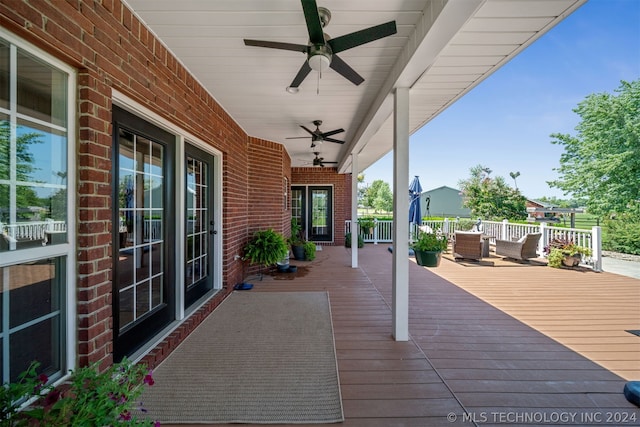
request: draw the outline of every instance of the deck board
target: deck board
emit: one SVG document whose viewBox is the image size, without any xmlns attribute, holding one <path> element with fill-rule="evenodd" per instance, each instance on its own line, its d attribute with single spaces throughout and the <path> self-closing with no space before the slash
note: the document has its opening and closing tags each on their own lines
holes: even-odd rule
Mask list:
<svg viewBox="0 0 640 427">
<path fill-rule="evenodd" d="M 465 267 L 446 260 L 436 269 L 425 269 L 410 261 L 410 341 L 398 343 L 392 339 L 391 294 L 391 256 L 384 246 L 366 245 L 360 252 L 360 268 L 352 269 L 350 250 L 342 247 L 325 247 L 314 262 L 292 262 L 306 267 L 304 275 L 292 278 L 277 274 L 264 276 L 250 292 L 307 291 L 327 290 L 330 297 L 341 388 L 346 420 L 342 425 L 357 427 L 504 425 L 507 416 L 548 416 L 564 411 L 577 414 L 575 420 L 584 422 L 591 415 L 599 416 L 608 411 L 635 414 L 636 420 L 624 425 L 640 425 L 640 409 L 627 402 L 621 391 L 628 377 L 640 377 L 640 337 L 620 332 L 620 328 L 640 329 L 629 309 L 640 306 L 640 280 L 610 274 L 551 269 L 547 267 Z M 532 422 L 510 422 L 509 425 L 540 425 Z"/>
</svg>

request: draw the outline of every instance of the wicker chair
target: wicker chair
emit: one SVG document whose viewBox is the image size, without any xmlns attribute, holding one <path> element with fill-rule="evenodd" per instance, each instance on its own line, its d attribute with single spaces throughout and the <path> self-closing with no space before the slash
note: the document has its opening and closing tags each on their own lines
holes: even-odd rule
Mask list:
<svg viewBox="0 0 640 427">
<path fill-rule="evenodd" d="M 531 258 L 538 258 L 537 249 L 538 243 L 541 237 L 541 233 L 528 233 L 519 240 L 515 241 L 500 240 L 496 239 L 496 254 L 509 258 L 520 260 L 527 260 Z"/>
<path fill-rule="evenodd" d="M 482 233 L 476 232 L 455 232 L 454 237 L 455 239 L 453 245 L 454 258 L 458 259 L 459 258 L 470 259 L 479 261 L 482 257 Z"/>
</svg>

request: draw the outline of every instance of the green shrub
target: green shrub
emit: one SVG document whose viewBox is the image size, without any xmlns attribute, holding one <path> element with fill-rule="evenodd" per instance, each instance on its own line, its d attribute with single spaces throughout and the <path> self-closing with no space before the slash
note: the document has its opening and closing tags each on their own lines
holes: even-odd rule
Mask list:
<svg viewBox="0 0 640 427">
<path fill-rule="evenodd" d="M 251 264 L 258 264 L 267 267 L 275 264 L 286 256 L 288 252 L 288 247 L 284 238 L 280 233 L 276 232 L 272 229 L 257 231 L 249 242 L 244 246 L 244 258 L 249 260 Z"/>
<path fill-rule="evenodd" d="M 629 221 L 623 218 L 619 219 L 614 219 L 605 221 L 603 233 L 603 249 L 611 251 L 629 254 L 640 255 L 640 239 L 637 237 L 640 236 L 640 221 Z"/>
<path fill-rule="evenodd" d="M 350 248 L 352 243 L 351 240 L 352 240 L 351 233 L 346 233 L 345 236 L 345 247 Z M 360 236 L 358 236 L 358 248 L 362 248 L 364 246 L 364 242 L 362 237 Z"/>
<path fill-rule="evenodd" d="M 305 259 L 309 261 L 311 261 L 315 259 L 316 255 L 316 244 L 313 242 L 307 242 L 309 241 L 305 242 L 303 246 L 304 246 Z"/>
<path fill-rule="evenodd" d="M 136 416 L 145 412 L 139 400 L 145 385 L 152 386 L 154 382 L 151 371 L 143 364 L 134 365 L 125 358 L 121 363 L 115 364 L 103 372 L 99 372 L 97 364 L 79 369 L 72 373 L 68 389 L 61 390 L 48 383 L 48 377 L 42 373 L 38 374 L 39 362 L 33 362 L 27 370 L 20 374 L 17 381 L 0 387 L 0 426 L 72 426 L 159 425 L 159 423 Z M 33 398 L 41 398 L 22 410 L 19 410 L 19 405 Z"/>
</svg>

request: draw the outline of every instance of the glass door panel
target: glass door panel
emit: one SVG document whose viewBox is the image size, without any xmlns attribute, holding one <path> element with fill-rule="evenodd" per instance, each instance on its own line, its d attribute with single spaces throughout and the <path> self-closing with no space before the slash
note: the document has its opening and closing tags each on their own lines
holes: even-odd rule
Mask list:
<svg viewBox="0 0 640 427">
<path fill-rule="evenodd" d="M 168 259 L 172 243 L 166 237 L 173 235 L 170 217 L 174 207 L 170 204 L 168 178 L 171 174 L 172 157 L 169 151 L 171 135 L 121 110 L 114 108 L 115 123 L 114 128 L 117 165 L 115 170 L 117 186 L 117 225 L 114 229 L 114 246 L 116 250 L 114 268 L 114 315 L 116 336 L 114 350 L 117 359 L 130 354 L 142 345 L 172 319 L 174 302 L 169 287 L 172 269 Z"/>
<path fill-rule="evenodd" d="M 309 192 L 310 196 L 309 200 L 310 222 L 309 239 L 313 241 L 332 241 L 332 191 L 331 187 L 309 187 Z"/>
<path fill-rule="evenodd" d="M 213 287 L 213 259 L 212 248 L 214 247 L 215 225 L 213 214 L 213 167 L 214 161 L 213 156 L 195 147 L 188 145 L 186 149 L 186 168 L 185 215 L 186 221 L 185 260 L 185 275 L 184 279 L 185 293 L 185 308 L 189 306 Z"/>
</svg>

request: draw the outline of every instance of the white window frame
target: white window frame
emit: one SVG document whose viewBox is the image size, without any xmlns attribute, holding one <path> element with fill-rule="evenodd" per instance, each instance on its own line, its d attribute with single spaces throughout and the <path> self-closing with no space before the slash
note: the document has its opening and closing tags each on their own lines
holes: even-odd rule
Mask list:
<svg viewBox="0 0 640 427">
<path fill-rule="evenodd" d="M 3 252 L 0 258 L 0 267 L 7 267 L 12 265 L 50 258 L 66 257 L 66 280 L 63 300 L 65 315 L 63 328 L 65 344 L 64 357 L 61 361 L 61 374 L 63 378 L 67 376 L 68 369 L 75 369 L 77 344 L 76 323 L 76 249 L 76 205 L 75 192 L 67 191 L 67 243 L 45 246 L 28 250 L 24 250 Z M 77 117 L 76 108 L 77 70 L 20 38 L 0 27 L 0 37 L 10 43 L 12 52 L 18 48 L 45 62 L 51 66 L 67 74 L 67 144 L 67 184 L 69 190 L 75 189 L 77 167 L 75 155 L 76 151 Z M 13 60 L 10 73 L 12 94 L 12 98 L 15 103 L 15 85 L 12 80 L 16 78 L 17 68 Z M 15 120 L 16 109 L 14 105 L 8 113 L 13 116 L 11 121 Z"/>
</svg>

